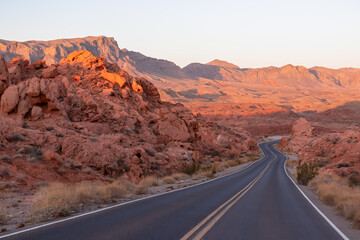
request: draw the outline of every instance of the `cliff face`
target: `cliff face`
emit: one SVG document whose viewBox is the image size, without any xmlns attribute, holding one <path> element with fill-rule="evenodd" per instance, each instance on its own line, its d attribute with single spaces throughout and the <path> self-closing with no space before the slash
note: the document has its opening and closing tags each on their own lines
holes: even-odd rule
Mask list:
<svg viewBox="0 0 360 240">
<path fill-rule="evenodd" d="M 0 106 L 0 155 L 6 161 L 0 161 L 0 165 L 10 171 L 7 176 L 0 175 L 2 181 L 14 181 L 19 173 L 24 175 L 23 184 L 30 186 L 39 181 L 77 181 L 87 179 L 98 179 L 103 180 L 107 177 L 123 177 L 135 181 L 148 174 L 163 175 L 176 171 L 184 163 L 193 161 L 193 152 L 201 156 L 201 161 L 211 161 L 212 157 L 218 155 L 227 158 L 257 151 L 256 141 L 244 133 L 233 131 L 205 121 L 201 116 L 196 116 L 181 104 L 173 104 L 161 101 L 157 88 L 150 82 L 143 78 L 134 78 L 121 68 L 102 57 L 96 57 L 86 50 L 79 50 L 71 53 L 58 63 L 49 66 L 43 61 L 30 62 L 21 58 L 16 58 L 7 63 L 0 57 L 0 75 L 1 79 Z"/>
</svg>

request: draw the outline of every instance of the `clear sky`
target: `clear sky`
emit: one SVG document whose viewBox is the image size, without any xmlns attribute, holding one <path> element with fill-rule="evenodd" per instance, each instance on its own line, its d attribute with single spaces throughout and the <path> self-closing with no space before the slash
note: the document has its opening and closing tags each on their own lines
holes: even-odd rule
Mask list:
<svg viewBox="0 0 360 240">
<path fill-rule="evenodd" d="M 0 39 L 23 41 L 28 40 L 42 40 L 103 35 L 116 38 L 120 48 L 141 52 L 148 56 L 170 60 L 182 67 L 192 62 L 205 63 L 217 58 L 228 61 L 243 67 L 281 66 L 288 64 L 310 66 L 345 67 L 360 67 L 360 0 L 275 0 L 271 1 L 261 0 L 238 1 L 232 0 L 132 0 L 121 1 L 101 0 L 96 1 L 88 0 L 1 0 Z"/>
</svg>

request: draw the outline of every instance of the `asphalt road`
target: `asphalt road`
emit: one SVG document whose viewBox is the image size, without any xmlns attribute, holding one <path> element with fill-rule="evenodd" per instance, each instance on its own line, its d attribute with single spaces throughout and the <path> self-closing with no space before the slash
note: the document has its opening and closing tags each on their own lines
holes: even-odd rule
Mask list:
<svg viewBox="0 0 360 240">
<path fill-rule="evenodd" d="M 82 239 L 86 240 L 97 239 L 101 240 L 112 239 L 163 239 L 167 240 L 178 239 L 234 239 L 279 240 L 286 239 L 327 240 L 344 239 L 315 209 L 305 198 L 285 173 L 284 164 L 286 157 L 273 148 L 275 141 L 259 144 L 266 157 L 254 163 L 249 167 L 239 172 L 204 184 L 126 204 L 106 210 L 28 231 L 7 237 L 6 239 L 47 240 Z"/>
</svg>

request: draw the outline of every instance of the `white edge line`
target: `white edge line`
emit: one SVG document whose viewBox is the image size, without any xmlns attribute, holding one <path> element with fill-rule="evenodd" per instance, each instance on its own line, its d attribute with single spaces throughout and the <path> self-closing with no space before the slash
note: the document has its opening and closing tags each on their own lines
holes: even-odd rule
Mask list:
<svg viewBox="0 0 360 240">
<path fill-rule="evenodd" d="M 286 163 L 289 158 L 285 154 L 286 158 L 286 159 L 283 166 L 284 166 L 284 170 L 285 172 L 288 177 L 300 192 L 304 197 L 312 206 L 328 223 L 344 240 L 350 240 L 332 221 L 328 218 L 326 216 L 308 197 L 306 195 L 295 182 L 289 175 L 286 169 Z M 282 154 L 281 152 L 277 150 L 279 152 Z"/>
<path fill-rule="evenodd" d="M 182 188 L 177 189 L 166 192 L 156 194 L 137 199 L 118 204 L 100 209 L 81 214 L 63 219 L 51 222 L 37 226 L 26 229 L 19 231 L 0 236 L 0 239 L 12 236 L 42 228 L 48 226 L 67 221 L 71 220 L 96 213 L 108 210 L 114 208 L 129 204 L 140 201 L 160 196 L 187 189 L 205 184 L 217 180 L 236 174 L 245 170 L 252 166 L 254 164 L 264 159 L 265 155 L 261 148 L 259 146 L 259 148 L 263 155 L 263 157 L 253 162 L 246 167 L 238 171 L 213 179 L 193 185 Z M 267 142 L 263 142 L 258 144 L 258 146 L 263 143 Z"/>
</svg>

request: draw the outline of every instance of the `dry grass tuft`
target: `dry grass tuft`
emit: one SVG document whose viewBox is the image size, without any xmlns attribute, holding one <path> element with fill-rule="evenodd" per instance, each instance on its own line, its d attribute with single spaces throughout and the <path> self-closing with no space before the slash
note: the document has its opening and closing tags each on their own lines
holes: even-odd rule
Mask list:
<svg viewBox="0 0 360 240">
<path fill-rule="evenodd" d="M 188 179 L 191 177 L 187 174 L 183 173 L 175 173 L 171 175 L 171 177 L 178 181 L 179 180 L 183 180 Z"/>
<path fill-rule="evenodd" d="M 108 184 L 89 182 L 85 182 L 74 184 L 67 184 L 56 182 L 40 188 L 35 197 L 36 200 L 30 210 L 29 217 L 32 220 L 37 222 L 49 220 L 54 218 L 67 216 L 74 212 L 79 211 L 85 205 L 97 203 L 106 203 L 111 202 L 114 198 L 121 197 L 129 191 L 132 191 L 133 186 L 126 181 L 118 180 Z"/>
<path fill-rule="evenodd" d="M 353 222 L 354 226 L 360 229 L 360 188 L 353 188 L 349 187 L 345 181 L 339 177 L 332 175 L 320 175 L 310 182 L 310 185 L 317 190 L 320 200 L 329 205 L 335 207 L 340 214 Z"/>
<path fill-rule="evenodd" d="M 146 194 L 148 193 L 148 189 L 152 186 L 158 186 L 160 184 L 160 180 L 157 178 L 153 176 L 148 176 L 146 177 L 140 181 L 138 185 L 137 185 L 135 190 L 135 194 L 139 195 Z"/>
<path fill-rule="evenodd" d="M 9 219 L 9 218 L 5 211 L 3 210 L 5 209 L 0 209 L 0 225 L 2 225 L 6 223 Z"/>
<path fill-rule="evenodd" d="M 158 186 L 160 183 L 159 179 L 156 177 L 152 176 L 148 176 L 146 177 L 140 181 L 139 185 L 143 185 L 149 187 L 154 186 Z"/>
<path fill-rule="evenodd" d="M 162 181 L 163 182 L 167 184 L 174 184 L 176 181 L 174 177 L 170 176 L 167 176 L 163 178 Z"/>
</svg>

